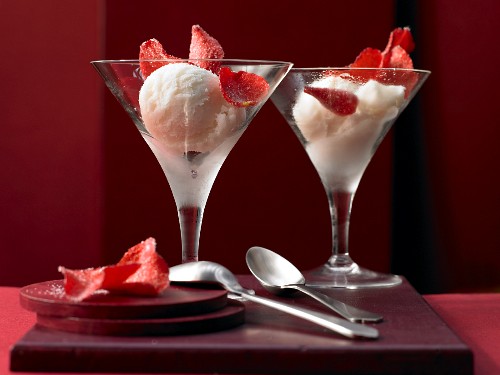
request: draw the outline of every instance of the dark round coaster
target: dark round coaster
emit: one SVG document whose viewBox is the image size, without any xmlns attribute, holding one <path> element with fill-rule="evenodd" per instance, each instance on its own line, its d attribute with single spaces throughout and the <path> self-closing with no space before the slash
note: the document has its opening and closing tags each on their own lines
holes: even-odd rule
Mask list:
<svg viewBox="0 0 500 375">
<path fill-rule="evenodd" d="M 99 293 L 81 302 L 75 302 L 68 299 L 64 294 L 63 280 L 55 280 L 30 285 L 22 288 L 20 292 L 20 302 L 23 307 L 40 315 L 65 318 L 118 319 L 140 319 L 178 317 L 209 313 L 224 308 L 227 304 L 227 291 L 220 289 L 206 289 L 192 288 L 176 285 L 172 285 L 158 296 L 152 297 L 142 297 Z"/>
<path fill-rule="evenodd" d="M 43 327 L 55 330 L 82 334 L 116 336 L 163 336 L 214 332 L 229 329 L 242 324 L 244 321 L 244 305 L 235 301 L 231 301 L 227 306 L 222 309 L 216 311 L 198 315 L 166 318 L 140 319 L 113 319 L 65 318 L 56 317 L 37 314 L 37 325 Z"/>
</svg>

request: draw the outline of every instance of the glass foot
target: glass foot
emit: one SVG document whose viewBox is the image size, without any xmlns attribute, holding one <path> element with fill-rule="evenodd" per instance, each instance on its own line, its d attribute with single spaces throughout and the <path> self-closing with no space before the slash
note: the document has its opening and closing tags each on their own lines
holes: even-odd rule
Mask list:
<svg viewBox="0 0 500 375">
<path fill-rule="evenodd" d="M 327 264 L 317 268 L 304 272 L 307 286 L 319 288 L 338 288 L 357 289 L 364 288 L 387 287 L 395 286 L 402 283 L 402 278 L 396 275 L 380 273 L 359 267 L 356 263 L 351 263 L 349 266 L 333 267 Z"/>
</svg>

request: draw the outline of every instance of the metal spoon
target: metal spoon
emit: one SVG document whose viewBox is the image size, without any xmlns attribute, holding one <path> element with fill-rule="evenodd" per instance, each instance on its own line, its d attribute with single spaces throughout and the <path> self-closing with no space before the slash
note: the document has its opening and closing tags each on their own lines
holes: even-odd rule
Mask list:
<svg viewBox="0 0 500 375">
<path fill-rule="evenodd" d="M 379 322 L 384 318 L 380 315 L 351 306 L 317 291 L 305 285 L 305 278 L 301 273 L 293 264 L 283 257 L 273 251 L 260 247 L 252 247 L 247 251 L 246 258 L 247 265 L 252 273 L 259 281 L 265 289 L 275 294 L 283 294 L 283 290 L 289 290 L 300 291 L 310 296 L 333 310 L 348 320 L 355 322 Z"/>
<path fill-rule="evenodd" d="M 379 334 L 375 328 L 351 322 L 312 310 L 307 309 L 290 305 L 255 295 L 254 291 L 243 288 L 238 282 L 234 274 L 223 266 L 217 263 L 205 261 L 198 261 L 181 264 L 170 268 L 169 279 L 173 282 L 214 282 L 219 284 L 231 293 L 235 295 L 243 297 L 248 300 L 282 311 L 317 324 L 347 337 L 354 338 L 360 337 L 369 338 L 377 338 Z"/>
</svg>

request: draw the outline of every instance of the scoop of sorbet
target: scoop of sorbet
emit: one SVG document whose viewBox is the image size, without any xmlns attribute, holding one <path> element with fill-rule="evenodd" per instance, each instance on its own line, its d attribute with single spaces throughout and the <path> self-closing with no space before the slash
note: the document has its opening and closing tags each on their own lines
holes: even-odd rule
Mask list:
<svg viewBox="0 0 500 375">
<path fill-rule="evenodd" d="M 181 153 L 194 152 L 208 152 L 214 149 L 219 145 L 234 131 L 240 127 L 246 116 L 244 109 L 232 106 L 225 100 L 220 90 L 218 76 L 209 71 L 187 63 L 173 63 L 164 66 L 153 72 L 145 81 L 139 93 L 139 102 L 143 121 L 148 132 L 166 148 L 172 151 Z"/>
<path fill-rule="evenodd" d="M 293 115 L 297 125 L 305 139 L 310 142 L 339 134 L 346 131 L 353 131 L 360 132 L 364 130 L 360 123 L 370 123 L 376 128 L 397 116 L 400 108 L 404 103 L 405 88 L 402 86 L 384 85 L 372 79 L 363 85 L 359 85 L 350 80 L 334 76 L 328 76 L 312 83 L 310 87 L 326 88 L 344 90 L 355 94 L 358 99 L 357 111 L 350 116 L 341 116 L 334 113 L 313 96 L 303 92 L 299 95 L 293 110 Z M 372 130 L 367 129 L 370 133 Z"/>
</svg>

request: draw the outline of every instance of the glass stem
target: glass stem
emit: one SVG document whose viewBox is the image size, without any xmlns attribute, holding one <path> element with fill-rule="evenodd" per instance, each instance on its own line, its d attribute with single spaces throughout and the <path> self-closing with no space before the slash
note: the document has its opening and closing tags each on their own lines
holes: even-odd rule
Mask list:
<svg viewBox="0 0 500 375">
<path fill-rule="evenodd" d="M 178 212 L 181 233 L 182 247 L 182 263 L 198 261 L 198 256 L 199 240 L 203 215 L 203 208 L 195 206 L 190 206 L 186 207 L 181 207 Z"/>
<path fill-rule="evenodd" d="M 353 265 L 353 262 L 349 255 L 348 240 L 349 242 L 349 229 L 351 209 L 354 193 L 342 191 L 329 191 L 328 194 L 332 224 L 333 248 L 333 254 L 328 262 L 331 267 L 349 267 Z"/>
</svg>

